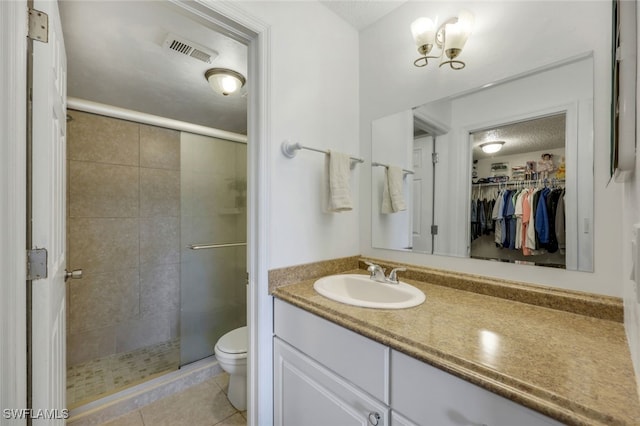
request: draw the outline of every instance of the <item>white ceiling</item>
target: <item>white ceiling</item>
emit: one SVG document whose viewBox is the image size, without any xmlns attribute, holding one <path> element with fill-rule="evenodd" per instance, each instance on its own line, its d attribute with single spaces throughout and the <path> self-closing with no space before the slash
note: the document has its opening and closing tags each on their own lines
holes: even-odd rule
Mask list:
<svg viewBox="0 0 640 426">
<path fill-rule="evenodd" d="M 408 0 L 354 0 L 350 1 L 332 0 L 323 0 L 319 1 L 359 31 L 374 23 L 400 6 L 404 4 Z"/>
<path fill-rule="evenodd" d="M 204 74 L 207 69 L 215 67 L 231 68 L 247 76 L 247 47 L 195 21 L 168 2 L 154 1 L 83 1 L 63 0 L 59 3 L 67 53 L 68 67 L 68 96 L 233 132 L 246 134 L 247 122 L 247 91 L 251 84 L 249 80 L 242 93 L 225 97 L 210 90 Z M 163 43 L 170 32 L 220 54 L 210 64 L 163 49 Z"/>
</svg>

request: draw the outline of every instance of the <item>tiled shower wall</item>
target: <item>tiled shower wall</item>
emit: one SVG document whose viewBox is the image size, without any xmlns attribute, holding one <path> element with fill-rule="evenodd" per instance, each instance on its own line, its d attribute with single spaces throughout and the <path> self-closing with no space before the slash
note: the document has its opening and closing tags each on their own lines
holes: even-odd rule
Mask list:
<svg viewBox="0 0 640 426">
<path fill-rule="evenodd" d="M 96 358 L 132 350 L 176 338 L 178 334 L 180 286 L 180 132 L 71 110 L 68 125 L 68 193 L 67 226 L 68 248 L 67 269 L 84 269 L 82 280 L 69 280 L 67 284 L 67 364 L 71 366 Z"/>
</svg>

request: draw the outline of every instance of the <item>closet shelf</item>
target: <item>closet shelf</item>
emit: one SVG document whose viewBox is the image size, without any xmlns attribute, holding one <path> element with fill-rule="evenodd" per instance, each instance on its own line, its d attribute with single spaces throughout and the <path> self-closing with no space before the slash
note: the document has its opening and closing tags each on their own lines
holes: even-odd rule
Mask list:
<svg viewBox="0 0 640 426">
<path fill-rule="evenodd" d="M 542 185 L 551 184 L 551 185 L 565 183 L 565 179 L 559 179 L 551 178 L 549 179 L 527 180 L 517 180 L 501 182 L 472 183 L 473 186 L 492 186 L 515 185 L 537 185 L 544 184 Z"/>
</svg>

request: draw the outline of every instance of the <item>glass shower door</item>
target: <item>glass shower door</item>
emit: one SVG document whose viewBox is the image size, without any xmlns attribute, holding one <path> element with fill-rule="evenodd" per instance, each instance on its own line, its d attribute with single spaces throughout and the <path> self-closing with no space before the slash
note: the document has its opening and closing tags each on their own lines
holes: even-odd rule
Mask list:
<svg viewBox="0 0 640 426">
<path fill-rule="evenodd" d="M 183 133 L 181 137 L 181 271 L 180 364 L 184 365 L 212 355 L 216 341 L 225 333 L 246 324 L 246 145 L 209 137 Z"/>
</svg>

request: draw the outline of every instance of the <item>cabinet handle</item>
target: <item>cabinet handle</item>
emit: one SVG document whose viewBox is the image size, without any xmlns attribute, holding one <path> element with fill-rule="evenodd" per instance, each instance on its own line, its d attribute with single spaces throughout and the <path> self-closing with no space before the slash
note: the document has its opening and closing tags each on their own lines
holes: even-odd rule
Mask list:
<svg viewBox="0 0 640 426">
<path fill-rule="evenodd" d="M 378 426 L 379 425 L 379 421 L 381 417 L 379 413 L 375 412 L 370 412 L 368 416 L 368 420 L 370 425 L 374 426 Z"/>
</svg>

